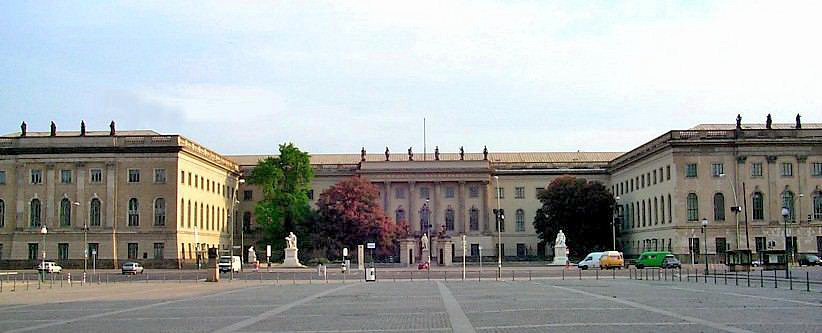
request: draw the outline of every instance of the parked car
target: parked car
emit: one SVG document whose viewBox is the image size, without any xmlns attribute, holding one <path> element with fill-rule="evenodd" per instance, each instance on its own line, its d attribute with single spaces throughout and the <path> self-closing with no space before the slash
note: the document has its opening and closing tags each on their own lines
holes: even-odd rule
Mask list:
<svg viewBox="0 0 822 333">
<path fill-rule="evenodd" d="M 674 256 L 672 255 L 668 255 L 663 258 L 662 267 L 663 268 L 681 268 L 681 265 L 680 261 Z"/>
<path fill-rule="evenodd" d="M 238 256 L 220 256 L 218 266 L 220 272 L 227 272 L 231 271 L 236 272 L 241 272 L 241 258 Z"/>
<path fill-rule="evenodd" d="M 647 267 L 662 267 L 663 261 L 667 256 L 672 255 L 670 252 L 666 252 L 645 252 L 641 254 L 636 263 L 636 267 L 640 269 Z"/>
<path fill-rule="evenodd" d="M 801 255 L 798 260 L 799 267 L 800 266 L 815 266 L 822 265 L 822 262 L 821 262 L 819 257 L 815 255 L 805 254 L 806 255 Z"/>
<path fill-rule="evenodd" d="M 141 274 L 145 271 L 142 265 L 138 263 L 134 262 L 127 262 L 123 264 L 122 269 L 122 273 L 123 275 L 128 274 Z"/>
<path fill-rule="evenodd" d="M 605 252 L 593 252 L 588 254 L 585 258 L 577 264 L 578 268 L 584 270 L 590 268 L 600 268 L 600 260 L 604 253 Z"/>
<path fill-rule="evenodd" d="M 53 273 L 59 274 L 62 270 L 62 267 L 56 264 L 55 262 L 45 261 L 46 262 L 41 262 L 36 268 L 38 272 Z"/>
<path fill-rule="evenodd" d="M 611 269 L 613 268 L 620 269 L 624 266 L 624 261 L 622 253 L 617 251 L 607 251 L 603 253 L 600 259 L 600 269 Z"/>
<path fill-rule="evenodd" d="M 418 270 L 426 270 L 430 268 L 430 263 L 428 262 L 422 262 L 418 264 Z"/>
<path fill-rule="evenodd" d="M 762 261 L 760 260 L 752 260 L 751 265 L 754 267 L 758 267 L 762 265 Z"/>
</svg>

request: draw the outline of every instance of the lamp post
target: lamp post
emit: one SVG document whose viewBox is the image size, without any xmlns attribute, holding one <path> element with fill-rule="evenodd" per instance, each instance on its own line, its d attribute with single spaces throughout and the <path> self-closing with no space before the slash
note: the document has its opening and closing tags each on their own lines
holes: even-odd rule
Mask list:
<svg viewBox="0 0 822 333">
<path fill-rule="evenodd" d="M 499 176 L 494 176 L 496 187 L 497 211 L 499 212 L 496 217 L 498 236 L 498 278 L 502 279 L 501 278 L 501 263 L 502 253 L 501 232 L 501 220 L 505 218 L 500 208 L 500 197 Z"/>
<path fill-rule="evenodd" d="M 613 250 L 616 251 L 615 233 L 615 229 L 616 219 L 618 218 L 619 206 L 620 197 L 616 195 L 615 200 L 616 204 L 614 212 L 614 216 L 612 218 L 611 224 L 612 228 L 612 232 Z"/>
<path fill-rule="evenodd" d="M 42 253 L 41 270 L 41 279 L 45 280 L 46 268 L 45 264 L 46 252 L 46 235 L 48 231 L 46 226 L 44 224 L 39 232 L 42 234 L 43 249 Z"/>
<path fill-rule="evenodd" d="M 709 271 L 708 260 L 708 249 L 707 236 L 707 232 L 706 228 L 708 224 L 708 221 L 704 216 L 701 222 L 702 231 L 705 245 L 704 244 L 705 252 L 704 256 L 705 258 L 705 274 L 707 275 Z"/>
<path fill-rule="evenodd" d="M 423 212 L 425 215 L 425 220 L 424 231 L 428 236 L 428 244 L 426 244 L 428 251 L 427 258 L 427 270 L 431 271 L 430 270 L 431 262 L 431 254 L 432 249 L 431 244 L 432 246 L 431 240 L 432 236 L 431 232 L 430 207 L 429 209 L 430 198 L 426 198 L 425 203 L 423 207 Z"/>
<path fill-rule="evenodd" d="M 731 207 L 731 211 L 734 212 L 735 216 L 736 238 L 735 243 L 736 241 L 736 246 L 737 250 L 740 249 L 739 243 L 740 241 L 740 236 L 739 221 L 738 216 L 741 209 L 738 203 L 737 195 L 735 189 L 735 183 L 731 185 L 732 191 L 734 198 L 734 206 Z M 724 178 L 726 176 L 725 172 L 718 175 L 720 178 Z"/>
<path fill-rule="evenodd" d="M 245 183 L 245 180 L 242 178 L 238 178 L 238 184 L 235 188 L 232 200 L 232 215 L 233 213 L 231 232 L 231 241 L 230 239 L 231 247 L 231 259 L 230 280 L 233 280 L 233 275 L 234 271 L 233 268 L 234 246 L 235 233 L 236 223 L 238 219 L 238 213 L 236 209 L 237 205 L 239 205 L 238 195 L 239 191 L 239 185 Z M 240 265 L 242 268 L 242 240 L 241 243 L 241 258 Z"/>
<path fill-rule="evenodd" d="M 89 256 L 88 250 L 87 230 L 88 230 L 87 218 L 84 218 L 83 222 L 84 242 L 84 260 L 83 279 L 83 283 L 87 282 L 86 281 L 88 254 Z M 80 203 L 78 202 L 73 202 L 73 205 L 77 206 L 79 210 Z"/>
<path fill-rule="evenodd" d="M 788 259 L 788 250 L 789 252 L 788 246 L 787 227 L 788 219 L 790 212 L 787 207 L 782 207 L 781 213 L 784 221 L 785 250 L 786 268 L 785 267 L 786 278 L 788 278 L 789 270 L 789 265 L 790 261 Z"/>
</svg>

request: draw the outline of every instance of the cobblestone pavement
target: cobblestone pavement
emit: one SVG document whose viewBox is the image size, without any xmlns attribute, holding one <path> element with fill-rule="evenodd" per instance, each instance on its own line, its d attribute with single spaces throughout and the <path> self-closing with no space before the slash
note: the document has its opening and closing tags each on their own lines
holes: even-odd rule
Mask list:
<svg viewBox="0 0 822 333">
<path fill-rule="evenodd" d="M 278 284 L 264 281 L 256 284 L 162 283 L 123 284 L 97 289 L 79 287 L 32 293 L 5 293 L 0 304 L 0 331 L 119 332 L 393 332 L 652 332 L 667 331 L 690 332 L 822 332 L 822 293 L 807 291 L 645 280 L 569 280 L 543 279 L 531 281 L 381 281 L 376 283 Z"/>
</svg>

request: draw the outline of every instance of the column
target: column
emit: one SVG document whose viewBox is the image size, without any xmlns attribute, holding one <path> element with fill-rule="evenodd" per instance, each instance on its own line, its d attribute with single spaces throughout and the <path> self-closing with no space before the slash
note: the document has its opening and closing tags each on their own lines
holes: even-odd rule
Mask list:
<svg viewBox="0 0 822 333">
<path fill-rule="evenodd" d="M 88 202 L 85 195 L 85 178 L 86 172 L 82 171 L 83 163 L 78 162 L 75 169 L 76 179 L 76 196 L 75 201 L 81 204 L 75 207 L 76 211 L 75 218 L 76 224 L 75 222 L 73 227 L 82 229 L 85 224 L 88 223 L 87 218 L 86 209 L 88 206 Z"/>
<path fill-rule="evenodd" d="M 29 206 L 28 198 L 24 198 L 24 185 L 25 185 L 29 175 L 26 174 L 25 164 L 17 162 L 15 166 L 17 189 L 15 194 L 16 198 L 16 218 L 14 227 L 19 228 L 28 227 L 29 221 L 25 218 L 26 214 L 25 213 Z M 13 258 L 9 252 L 9 258 Z M 10 249 L 14 247 L 11 245 Z"/>
<path fill-rule="evenodd" d="M 468 228 L 466 224 L 465 211 L 465 181 L 459 181 L 458 190 L 457 220 L 456 222 L 461 228 L 461 232 L 467 234 Z"/>
<path fill-rule="evenodd" d="M 409 230 L 413 232 L 414 231 L 419 231 L 419 221 L 415 221 L 415 193 L 414 189 L 415 183 L 414 181 L 409 181 L 408 184 L 409 189 L 408 192 L 408 215 L 407 213 L 408 218 Z"/>
<path fill-rule="evenodd" d="M 488 212 L 489 202 L 488 188 L 490 181 L 482 181 L 483 186 L 481 187 L 482 191 L 482 221 L 483 223 L 482 228 L 482 232 L 486 232 L 490 231 L 489 226 L 489 210 Z"/>
<path fill-rule="evenodd" d="M 114 162 L 107 162 L 105 171 L 106 183 L 106 201 L 102 203 L 105 207 L 105 221 L 100 224 L 110 227 L 115 227 L 116 203 L 116 166 Z"/>
<path fill-rule="evenodd" d="M 391 182 L 389 181 L 384 181 L 384 199 L 383 197 L 384 205 L 384 209 L 385 215 L 391 217 L 392 219 L 396 217 L 390 212 L 391 210 L 391 203 L 390 199 L 392 194 L 391 187 L 390 188 Z"/>
<path fill-rule="evenodd" d="M 55 194 L 55 182 L 58 180 L 55 176 L 54 163 L 46 163 L 46 171 L 44 176 L 44 180 L 46 188 L 46 207 L 44 213 L 42 217 L 42 225 L 47 226 L 48 230 L 54 227 L 59 224 L 57 223 L 49 224 L 53 218 L 55 214 L 54 196 Z"/>
<path fill-rule="evenodd" d="M 431 201 L 432 217 L 430 221 L 432 228 L 432 233 L 436 234 L 440 231 L 439 226 L 441 224 L 440 213 L 440 208 L 438 203 L 439 199 L 439 189 L 441 182 L 438 181 L 434 182 L 432 187 L 433 195 Z"/>
</svg>

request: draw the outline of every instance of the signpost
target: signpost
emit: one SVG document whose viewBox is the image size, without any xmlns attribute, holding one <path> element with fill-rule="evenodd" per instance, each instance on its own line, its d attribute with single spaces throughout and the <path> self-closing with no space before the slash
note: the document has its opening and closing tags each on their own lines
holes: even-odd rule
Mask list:
<svg viewBox="0 0 822 333">
<path fill-rule="evenodd" d="M 267 245 L 266 249 L 267 265 L 267 269 L 270 273 L 270 268 L 271 268 L 270 264 L 271 250 L 271 245 Z"/>
<path fill-rule="evenodd" d="M 365 276 L 365 281 L 368 282 L 375 282 L 376 280 L 375 268 L 374 261 L 374 251 L 376 247 L 376 244 L 372 242 L 368 242 L 370 243 L 367 243 L 367 248 L 371 250 L 371 260 L 370 267 L 365 270 L 366 275 Z"/>
</svg>

